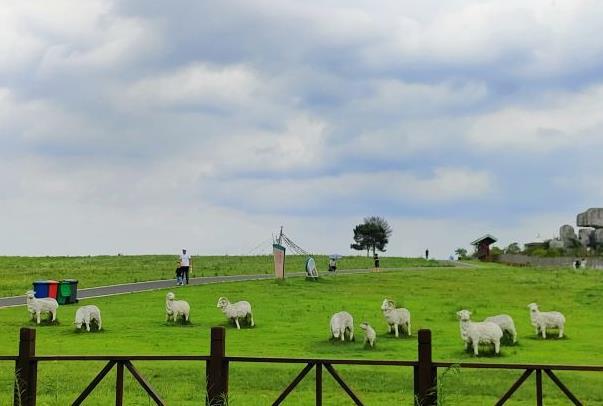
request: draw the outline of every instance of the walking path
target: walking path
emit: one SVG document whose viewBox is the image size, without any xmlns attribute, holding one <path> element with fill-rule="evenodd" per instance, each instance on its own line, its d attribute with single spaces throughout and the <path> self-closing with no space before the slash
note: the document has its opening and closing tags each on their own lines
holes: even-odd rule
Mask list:
<svg viewBox="0 0 603 406">
<path fill-rule="evenodd" d="M 78 299 L 82 299 L 131 293 L 170 288 L 176 287 L 175 282 L 172 278 L 168 280 L 158 280 L 106 286 L 78 289 Z M 219 283 L 274 279 L 274 274 L 257 274 L 255 275 L 240 275 L 226 276 L 200 277 L 190 278 L 189 285 L 202 285 L 214 283 Z M 25 295 L 19 296 L 0 298 L 0 308 L 26 305 Z M 434 269 L 431 267 L 409 267 L 405 268 L 380 268 L 380 272 L 384 272 L 408 270 L 421 270 Z M 339 270 L 336 274 L 352 274 L 367 273 L 373 271 L 370 269 L 349 269 L 347 270 Z M 295 272 L 291 273 L 286 273 L 287 277 L 302 277 L 307 274 L 304 272 Z M 450 261 L 454 267 L 467 267 L 467 264 Z M 440 261 L 445 264 L 448 261 Z M 323 273 L 322 276 L 330 274 Z"/>
</svg>

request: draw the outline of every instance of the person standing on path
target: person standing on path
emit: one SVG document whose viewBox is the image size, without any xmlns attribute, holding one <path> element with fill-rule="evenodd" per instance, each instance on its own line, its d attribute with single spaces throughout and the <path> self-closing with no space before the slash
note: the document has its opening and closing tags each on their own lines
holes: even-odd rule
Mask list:
<svg viewBox="0 0 603 406">
<path fill-rule="evenodd" d="M 182 249 L 182 253 L 180 256 L 180 266 L 182 274 L 182 283 L 185 284 L 189 284 L 189 273 L 192 269 L 192 257 L 188 254 L 186 249 Z"/>
<path fill-rule="evenodd" d="M 428 260 L 429 260 L 429 249 L 426 249 L 425 252 L 425 259 Z"/>
</svg>

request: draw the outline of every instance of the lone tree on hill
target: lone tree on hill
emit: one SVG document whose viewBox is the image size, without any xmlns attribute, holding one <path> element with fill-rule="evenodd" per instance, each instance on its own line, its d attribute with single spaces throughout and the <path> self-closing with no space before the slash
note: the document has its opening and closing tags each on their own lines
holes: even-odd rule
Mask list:
<svg viewBox="0 0 603 406">
<path fill-rule="evenodd" d="M 392 228 L 384 218 L 375 216 L 374 216 L 364 218 L 364 223 L 358 225 L 353 229 L 354 235 L 354 243 L 351 244 L 351 248 L 359 251 L 366 250 L 368 258 L 370 250 L 375 254 L 376 250 L 383 252 L 386 252 L 385 248 L 392 233 Z"/>
</svg>

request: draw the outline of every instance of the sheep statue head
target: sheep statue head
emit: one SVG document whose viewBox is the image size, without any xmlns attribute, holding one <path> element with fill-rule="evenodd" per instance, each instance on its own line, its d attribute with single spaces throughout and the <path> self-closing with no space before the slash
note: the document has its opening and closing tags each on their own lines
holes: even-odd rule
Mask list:
<svg viewBox="0 0 603 406">
<path fill-rule="evenodd" d="M 28 290 L 25 294 L 27 299 L 30 300 L 35 298 L 35 292 L 32 290 Z"/>
<path fill-rule="evenodd" d="M 172 292 L 168 292 L 166 296 L 166 301 L 173 301 L 175 298 L 175 294 Z"/>
<path fill-rule="evenodd" d="M 457 317 L 460 321 L 469 321 L 472 314 L 469 310 L 462 309 L 464 310 L 461 310 L 456 313 Z"/>
<path fill-rule="evenodd" d="M 531 313 L 538 311 L 538 305 L 535 303 L 531 303 L 527 306 Z"/>
<path fill-rule="evenodd" d="M 369 327 L 369 323 L 365 321 L 360 324 L 360 328 L 363 330 L 367 330 Z"/>
<path fill-rule="evenodd" d="M 227 307 L 230 303 L 228 299 L 224 297 L 220 297 L 217 303 L 217 308 L 223 309 Z"/>
<path fill-rule="evenodd" d="M 395 303 L 393 300 L 385 298 L 383 302 L 381 308 L 381 310 L 394 310 L 395 308 Z"/>
</svg>

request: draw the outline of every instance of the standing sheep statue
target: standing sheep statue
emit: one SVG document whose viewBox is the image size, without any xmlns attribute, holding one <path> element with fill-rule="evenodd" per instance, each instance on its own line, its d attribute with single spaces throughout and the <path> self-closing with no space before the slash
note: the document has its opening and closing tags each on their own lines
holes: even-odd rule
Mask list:
<svg viewBox="0 0 603 406">
<path fill-rule="evenodd" d="M 472 344 L 474 355 L 477 356 L 479 352 L 479 344 L 494 344 L 495 354 L 499 354 L 500 350 L 500 341 L 503 335 L 501 328 L 496 324 L 492 322 L 473 322 L 470 320 L 471 312 L 467 310 L 462 310 L 457 312 L 457 316 L 460 321 L 460 333 L 465 345 L 465 350 L 467 350 L 469 345 Z"/>
<path fill-rule="evenodd" d="M 172 319 L 175 323 L 180 315 L 182 316 L 185 322 L 189 321 L 190 310 L 190 306 L 187 301 L 181 300 L 175 301 L 175 294 L 169 291 L 166 296 L 166 322 Z"/>
<path fill-rule="evenodd" d="M 48 297 L 46 298 L 35 298 L 35 292 L 31 290 L 26 292 L 27 309 L 32 314 L 32 319 L 36 319 L 38 325 L 41 322 L 40 317 L 41 313 L 50 313 L 53 322 L 56 321 L 57 311 L 59 305 L 57 301 L 53 298 Z"/>
<path fill-rule="evenodd" d="M 217 308 L 220 308 L 229 320 L 234 321 L 238 329 L 240 330 L 240 326 L 239 319 L 246 320 L 250 326 L 250 327 L 254 327 L 255 325 L 252 312 L 251 304 L 246 301 L 241 301 L 231 304 L 229 300 L 225 297 L 220 297 L 217 303 Z"/>
<path fill-rule="evenodd" d="M 81 329 L 82 325 L 85 324 L 87 332 L 91 332 L 90 325 L 92 322 L 96 322 L 99 332 L 102 328 L 102 324 L 100 311 L 98 307 L 94 305 L 86 305 L 88 306 L 83 306 L 78 309 L 75 315 L 75 319 L 74 323 L 77 329 Z"/>
<path fill-rule="evenodd" d="M 560 331 L 558 337 L 562 338 L 564 334 L 565 316 L 561 313 L 556 311 L 546 312 L 540 312 L 536 303 L 532 303 L 528 305 L 530 312 L 531 324 L 535 327 L 537 335 L 541 334 L 543 339 L 546 338 L 546 328 L 556 328 Z"/>
<path fill-rule="evenodd" d="M 367 323 L 369 322 L 364 322 L 360 324 L 360 328 L 363 330 L 364 336 L 364 346 L 368 343 L 371 348 L 373 348 L 376 340 L 376 333 L 374 329 Z"/>
<path fill-rule="evenodd" d="M 399 337 L 399 328 L 406 332 L 408 336 L 411 336 L 411 326 L 410 313 L 408 309 L 402 308 L 396 308 L 394 301 L 389 299 L 384 299 L 381 308 L 383 312 L 384 317 L 388 325 L 388 333 L 394 331 L 395 337 Z"/>
<path fill-rule="evenodd" d="M 483 321 L 488 322 L 492 322 L 498 325 L 503 332 L 503 335 L 506 331 L 506 333 L 511 336 L 513 344 L 517 342 L 517 334 L 513 319 L 508 315 L 502 314 L 499 315 L 488 317 Z"/>
<path fill-rule="evenodd" d="M 349 340 L 351 342 L 354 338 L 354 334 L 353 319 L 350 313 L 343 311 L 340 312 L 336 313 L 331 317 L 330 323 L 331 337 L 337 339 L 341 338 L 341 341 L 345 341 L 345 335 L 347 331 Z"/>
</svg>

